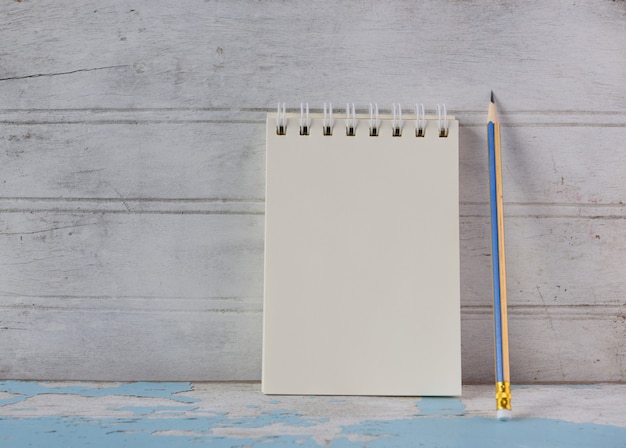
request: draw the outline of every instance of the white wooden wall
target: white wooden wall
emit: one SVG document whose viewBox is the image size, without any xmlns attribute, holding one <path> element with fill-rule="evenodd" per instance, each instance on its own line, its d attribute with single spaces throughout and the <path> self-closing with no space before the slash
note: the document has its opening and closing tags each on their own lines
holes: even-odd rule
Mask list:
<svg viewBox="0 0 626 448">
<path fill-rule="evenodd" d="M 260 379 L 264 208 L 264 118 L 279 99 L 296 108 L 303 99 L 319 109 L 324 101 L 356 103 L 362 110 L 371 100 L 381 105 L 444 102 L 461 123 L 460 147 L 463 366 L 465 383 L 493 381 L 490 251 L 485 117 L 491 88 L 495 91 L 502 121 L 507 257 L 510 311 L 512 380 L 516 383 L 626 381 L 626 4 L 622 1 L 476 1 L 235 1 L 106 1 L 6 0 L 0 9 L 0 378 L 124 380 L 250 380 Z"/>
</svg>

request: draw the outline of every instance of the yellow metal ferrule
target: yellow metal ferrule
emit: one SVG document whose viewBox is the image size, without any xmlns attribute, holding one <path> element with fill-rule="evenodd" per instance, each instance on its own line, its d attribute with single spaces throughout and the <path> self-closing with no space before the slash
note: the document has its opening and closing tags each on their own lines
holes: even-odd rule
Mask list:
<svg viewBox="0 0 626 448">
<path fill-rule="evenodd" d="M 496 398 L 497 410 L 505 409 L 507 410 L 511 410 L 511 401 L 510 382 L 496 382 Z"/>
</svg>

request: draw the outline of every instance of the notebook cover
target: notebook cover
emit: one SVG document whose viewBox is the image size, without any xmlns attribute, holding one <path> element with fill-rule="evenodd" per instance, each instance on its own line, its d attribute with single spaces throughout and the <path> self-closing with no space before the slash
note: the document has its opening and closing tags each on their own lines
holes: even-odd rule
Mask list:
<svg viewBox="0 0 626 448">
<path fill-rule="evenodd" d="M 286 135 L 276 135 L 276 117 L 267 116 L 265 264 L 262 390 L 268 394 L 391 395 L 461 395 L 458 175 L 458 122 L 451 119 L 448 138 L 437 136 L 437 120 L 428 120 L 426 137 L 416 138 L 413 129 L 406 125 L 402 137 L 391 137 L 391 120 L 382 120 L 379 137 L 370 137 L 367 120 L 359 120 L 356 136 L 346 136 L 342 125 L 336 124 L 332 137 L 322 135 L 321 117 L 314 117 L 309 136 L 299 136 L 296 116 L 290 116 Z"/>
</svg>

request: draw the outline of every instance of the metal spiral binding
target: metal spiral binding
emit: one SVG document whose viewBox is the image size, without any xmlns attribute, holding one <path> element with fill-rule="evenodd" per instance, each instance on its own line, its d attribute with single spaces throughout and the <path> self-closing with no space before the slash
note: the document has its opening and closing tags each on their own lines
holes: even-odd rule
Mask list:
<svg viewBox="0 0 626 448">
<path fill-rule="evenodd" d="M 357 120 L 355 112 L 355 108 L 354 103 L 346 103 L 346 136 L 355 136 L 356 134 Z"/>
<path fill-rule="evenodd" d="M 419 105 L 417 104 L 415 105 L 416 119 L 416 124 L 415 133 L 416 137 L 425 137 L 426 125 L 425 113 L 423 104 Z"/>
<path fill-rule="evenodd" d="M 309 107 L 308 101 L 305 106 L 302 102 L 300 106 L 301 111 L 300 126 L 300 135 L 309 135 L 310 126 Z"/>
<path fill-rule="evenodd" d="M 448 137 L 449 125 L 446 108 L 444 103 L 442 108 L 438 103 L 437 107 L 438 121 L 438 131 L 439 137 Z"/>
<path fill-rule="evenodd" d="M 380 127 L 380 123 L 379 116 L 378 107 L 377 103 L 371 104 L 370 102 L 369 107 L 370 118 L 369 123 L 369 136 L 379 136 L 378 131 Z"/>
<path fill-rule="evenodd" d="M 282 103 L 282 110 L 281 108 L 281 104 L 279 101 L 277 109 L 276 130 L 277 135 L 286 135 L 287 123 L 286 117 L 285 102 Z"/>
<path fill-rule="evenodd" d="M 449 131 L 449 120 L 445 104 L 437 104 L 436 108 L 437 116 L 437 136 L 443 138 L 448 137 Z M 392 108 L 392 115 L 391 124 L 393 137 L 402 137 L 404 123 L 401 104 L 393 103 Z M 427 123 L 425 109 L 423 104 L 415 104 L 415 137 L 426 137 Z M 369 135 L 373 137 L 379 136 L 381 122 L 377 103 L 369 103 Z M 309 103 L 300 102 L 300 111 L 299 134 L 305 136 L 311 135 L 311 120 L 309 112 Z M 358 120 L 354 103 L 346 103 L 346 136 L 356 136 Z M 334 125 L 332 103 L 324 103 L 323 110 L 322 133 L 326 136 L 332 136 Z M 276 123 L 276 135 L 287 135 L 287 119 L 285 102 L 277 104 Z"/>
<path fill-rule="evenodd" d="M 394 102 L 393 107 L 393 112 L 392 135 L 394 137 L 401 137 L 402 135 L 403 120 L 402 119 L 402 109 L 400 104 L 395 104 Z"/>
<path fill-rule="evenodd" d="M 333 115 L 332 103 L 328 103 L 324 103 L 324 107 L 323 130 L 323 135 L 328 136 L 332 135 L 333 125 L 333 119 L 332 115 Z"/>
</svg>

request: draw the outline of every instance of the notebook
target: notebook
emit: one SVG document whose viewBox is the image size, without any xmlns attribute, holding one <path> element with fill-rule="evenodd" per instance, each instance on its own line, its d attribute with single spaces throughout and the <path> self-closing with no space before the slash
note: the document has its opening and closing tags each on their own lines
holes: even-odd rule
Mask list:
<svg viewBox="0 0 626 448">
<path fill-rule="evenodd" d="M 460 293 L 458 177 L 458 121 L 439 110 L 438 115 L 424 115 L 423 106 L 410 115 L 394 104 L 393 114 L 379 114 L 376 105 L 360 115 L 349 105 L 344 114 L 332 113 L 332 105 L 316 115 L 301 106 L 301 112 L 288 113 L 279 105 L 278 112 L 267 115 L 264 299 L 262 389 L 265 394 L 327 395 L 446 396 L 461 395 Z"/>
</svg>

